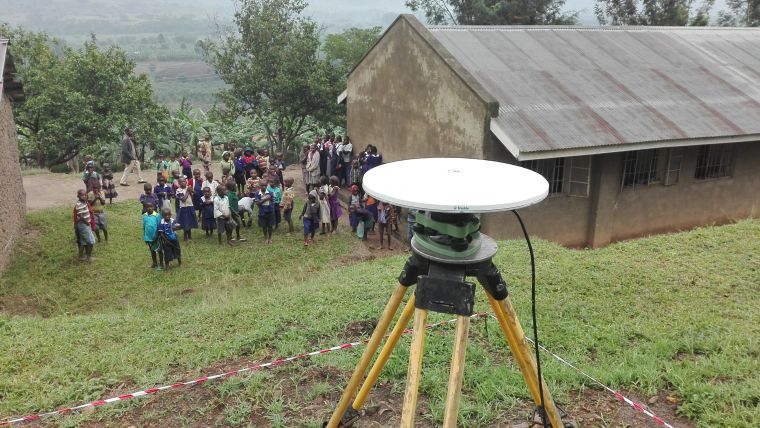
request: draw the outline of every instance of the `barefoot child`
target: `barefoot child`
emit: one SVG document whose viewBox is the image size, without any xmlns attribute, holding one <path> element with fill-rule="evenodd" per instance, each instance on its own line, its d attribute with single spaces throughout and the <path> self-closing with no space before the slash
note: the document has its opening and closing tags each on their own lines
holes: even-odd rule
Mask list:
<svg viewBox="0 0 760 428">
<path fill-rule="evenodd" d="M 304 246 L 307 246 L 311 244 L 314 238 L 320 214 L 319 213 L 320 206 L 317 194 L 315 190 L 313 190 L 308 194 L 308 199 L 305 203 L 299 219 L 303 219 Z"/>
<path fill-rule="evenodd" d="M 218 186 L 217 193 L 213 200 L 214 216 L 216 222 L 218 239 L 219 245 L 222 245 L 222 233 L 226 234 L 226 240 L 229 245 L 233 245 L 232 238 L 232 230 L 234 223 L 232 219 L 231 212 L 227 195 L 227 188 L 224 186 Z"/>
<path fill-rule="evenodd" d="M 391 250 L 391 240 L 392 216 L 395 216 L 395 208 L 390 204 L 381 201 L 378 205 L 378 211 L 379 239 L 380 245 L 379 249 L 384 249 L 384 237 L 387 236 L 388 244 L 388 249 Z"/>
<path fill-rule="evenodd" d="M 330 208 L 331 226 L 332 233 L 335 234 L 337 233 L 338 221 L 342 214 L 342 209 L 338 198 L 340 189 L 339 184 L 339 180 L 337 176 L 331 176 L 328 196 L 328 203 Z"/>
<path fill-rule="evenodd" d="M 227 181 L 225 185 L 227 192 L 227 197 L 229 201 L 229 205 L 231 217 L 231 219 L 234 224 L 236 234 L 236 238 L 232 239 L 242 242 L 246 241 L 246 238 L 241 238 L 240 234 L 240 230 L 242 221 L 239 212 L 239 199 L 236 191 L 238 186 L 232 181 Z"/>
<path fill-rule="evenodd" d="M 216 228 L 216 224 L 214 214 L 214 200 L 210 188 L 206 187 L 203 190 L 203 195 L 201 199 L 201 207 L 202 227 L 206 234 L 207 238 L 211 236 Z"/>
<path fill-rule="evenodd" d="M 88 199 L 94 215 L 95 229 L 95 233 L 97 237 L 97 241 L 101 242 L 101 230 L 106 243 L 108 240 L 108 234 L 105 214 L 104 210 L 105 202 L 105 198 L 99 183 L 95 183 L 92 190 L 88 194 Z"/>
<path fill-rule="evenodd" d="M 265 180 L 260 183 L 259 191 L 254 194 L 254 200 L 259 209 L 259 224 L 263 232 L 265 240 L 265 244 L 272 244 L 272 235 L 275 225 L 274 202 L 273 203 L 274 196 L 272 193 L 267 191 L 268 184 Z"/>
<path fill-rule="evenodd" d="M 93 232 L 95 227 L 93 210 L 88 202 L 85 190 L 80 189 L 77 193 L 77 201 L 74 207 L 74 223 L 78 244 L 78 253 L 80 261 L 91 261 L 92 257 L 92 250 L 95 243 L 95 238 Z"/>
<path fill-rule="evenodd" d="M 142 217 L 143 231 L 143 237 L 144 241 L 148 247 L 151 254 L 152 263 L 151 267 L 154 269 L 161 269 L 163 265 L 163 256 L 158 238 L 158 229 L 161 219 L 160 215 L 155 210 L 155 206 L 151 201 L 144 204 L 145 212 Z"/>
<path fill-rule="evenodd" d="M 171 210 L 166 206 L 162 211 L 162 218 L 157 228 L 158 238 L 160 245 L 159 255 L 163 255 L 162 260 L 162 269 L 169 269 L 169 262 L 176 259 L 178 262 L 178 266 L 182 266 L 181 252 L 180 245 L 175 231 L 181 228 L 181 225 L 176 222 L 171 216 Z"/>
<path fill-rule="evenodd" d="M 113 202 L 113 198 L 116 198 L 118 195 L 115 186 L 113 182 L 113 173 L 109 164 L 103 164 L 102 184 L 102 188 L 105 194 L 105 197 L 109 199 L 109 203 L 112 204 Z"/>
<path fill-rule="evenodd" d="M 179 204 L 177 219 L 183 231 L 183 238 L 185 241 L 192 240 L 191 231 L 198 227 L 197 219 L 195 213 L 195 209 L 193 203 L 193 189 L 188 186 L 187 180 L 182 176 L 179 180 L 179 185 L 176 191 L 175 196 Z"/>
<path fill-rule="evenodd" d="M 283 219 L 288 225 L 288 230 L 287 235 L 290 235 L 294 230 L 292 219 L 292 213 L 294 202 L 294 191 L 293 187 L 294 179 L 289 177 L 284 180 L 285 189 L 282 194 L 282 199 L 280 204 L 280 208 L 283 214 Z"/>
<path fill-rule="evenodd" d="M 319 198 L 320 208 L 320 218 L 321 230 L 320 235 L 323 235 L 331 231 L 331 218 L 330 207 L 328 198 L 329 192 L 329 180 L 325 175 L 320 178 Z"/>
</svg>

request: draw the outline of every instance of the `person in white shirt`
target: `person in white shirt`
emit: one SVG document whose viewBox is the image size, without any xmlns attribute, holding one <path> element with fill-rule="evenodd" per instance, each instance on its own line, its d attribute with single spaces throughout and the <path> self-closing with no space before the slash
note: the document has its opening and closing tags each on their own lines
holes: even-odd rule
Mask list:
<svg viewBox="0 0 760 428">
<path fill-rule="evenodd" d="M 222 232 L 226 233 L 227 241 L 228 245 L 233 245 L 232 240 L 232 231 L 234 226 L 229 205 L 229 199 L 227 198 L 225 186 L 218 186 L 217 190 L 217 196 L 214 197 L 214 215 L 216 222 L 219 245 L 222 245 Z"/>
<path fill-rule="evenodd" d="M 253 215 L 254 213 L 252 207 L 254 203 L 254 199 L 250 197 L 243 197 L 238 201 L 239 213 L 242 223 L 251 228 Z M 248 213 L 248 221 L 246 225 L 245 219 L 245 213 Z"/>
<path fill-rule="evenodd" d="M 353 154 L 353 147 L 348 136 L 346 136 L 342 148 L 340 155 L 342 157 L 343 165 L 343 176 L 339 179 L 344 180 L 343 184 L 347 186 L 351 184 L 351 169 Z"/>
<path fill-rule="evenodd" d="M 213 179 L 213 173 L 209 171 L 205 173 L 205 180 L 201 183 L 201 187 L 202 189 L 207 187 L 212 190 L 211 191 L 212 195 L 217 195 L 217 187 L 218 189 L 220 183 L 217 181 Z"/>
</svg>

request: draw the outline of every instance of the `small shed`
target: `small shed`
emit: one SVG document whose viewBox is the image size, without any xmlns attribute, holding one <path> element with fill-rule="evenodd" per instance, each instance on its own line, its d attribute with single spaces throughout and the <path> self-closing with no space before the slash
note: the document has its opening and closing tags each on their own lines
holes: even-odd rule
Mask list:
<svg viewBox="0 0 760 428">
<path fill-rule="evenodd" d="M 757 216 L 760 205 L 760 28 L 516 26 L 468 26 L 426 27 L 411 15 L 401 15 L 349 75 L 346 91 L 339 97 L 347 103 L 347 132 L 356 147 L 375 144 L 387 161 L 426 157 L 461 157 L 485 159 L 518 164 L 543 174 L 550 183 L 550 195 L 544 202 L 524 210 L 531 233 L 571 247 L 600 247 L 614 241 Z M 484 231 L 500 239 L 519 236 L 519 229 L 505 213 L 484 216 Z M 476 186 L 519 186 L 519 183 L 472 183 Z"/>
</svg>

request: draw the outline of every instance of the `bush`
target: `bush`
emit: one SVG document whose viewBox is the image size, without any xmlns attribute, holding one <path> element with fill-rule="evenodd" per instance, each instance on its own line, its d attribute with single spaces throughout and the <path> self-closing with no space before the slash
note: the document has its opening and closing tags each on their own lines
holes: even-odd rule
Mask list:
<svg viewBox="0 0 760 428">
<path fill-rule="evenodd" d="M 60 164 L 54 165 L 49 168 L 51 173 L 71 173 L 72 171 L 70 167 L 65 163 Z"/>
</svg>

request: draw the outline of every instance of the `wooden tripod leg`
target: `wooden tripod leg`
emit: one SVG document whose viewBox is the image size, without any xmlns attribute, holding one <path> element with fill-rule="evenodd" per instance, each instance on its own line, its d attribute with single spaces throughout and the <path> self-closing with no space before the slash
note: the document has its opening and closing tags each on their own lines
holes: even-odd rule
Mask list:
<svg viewBox="0 0 760 428">
<path fill-rule="evenodd" d="M 363 377 L 387 330 L 400 305 L 408 287 L 399 284 L 396 288 L 388 301 L 375 329 L 348 383 L 335 410 L 327 424 L 326 427 L 331 428 L 337 428 L 341 420 L 349 405 L 351 400 Z"/>
<path fill-rule="evenodd" d="M 491 295 L 487 293 L 490 304 L 508 341 L 523 376 L 536 405 L 541 404 L 538 382 L 542 385 L 544 401 L 544 409 L 553 428 L 564 428 L 561 416 L 555 405 L 550 392 L 543 379 L 538 379 L 536 363 L 531 349 L 527 341 L 516 313 L 508 297 L 500 301 L 495 300 Z"/>
<path fill-rule="evenodd" d="M 458 315 L 457 320 L 454 344 L 450 369 L 450 373 L 445 410 L 443 428 L 454 428 L 456 427 L 465 363 L 465 357 L 470 321 L 470 317 Z"/>
<path fill-rule="evenodd" d="M 383 346 L 381 351 L 369 372 L 352 405 L 353 409 L 358 411 L 362 408 L 370 391 L 374 386 L 379 376 L 397 344 L 399 339 L 404 333 L 408 324 L 414 313 L 415 296 L 412 295 L 407 302 L 394 328 Z"/>
<path fill-rule="evenodd" d="M 410 428 L 414 427 L 418 395 L 419 382 L 421 374 L 422 360 L 424 352 L 424 344 L 426 333 L 426 323 L 428 312 L 426 309 L 422 309 L 416 308 L 415 313 L 414 328 L 409 360 L 407 380 L 400 427 L 405 428 Z"/>
</svg>

